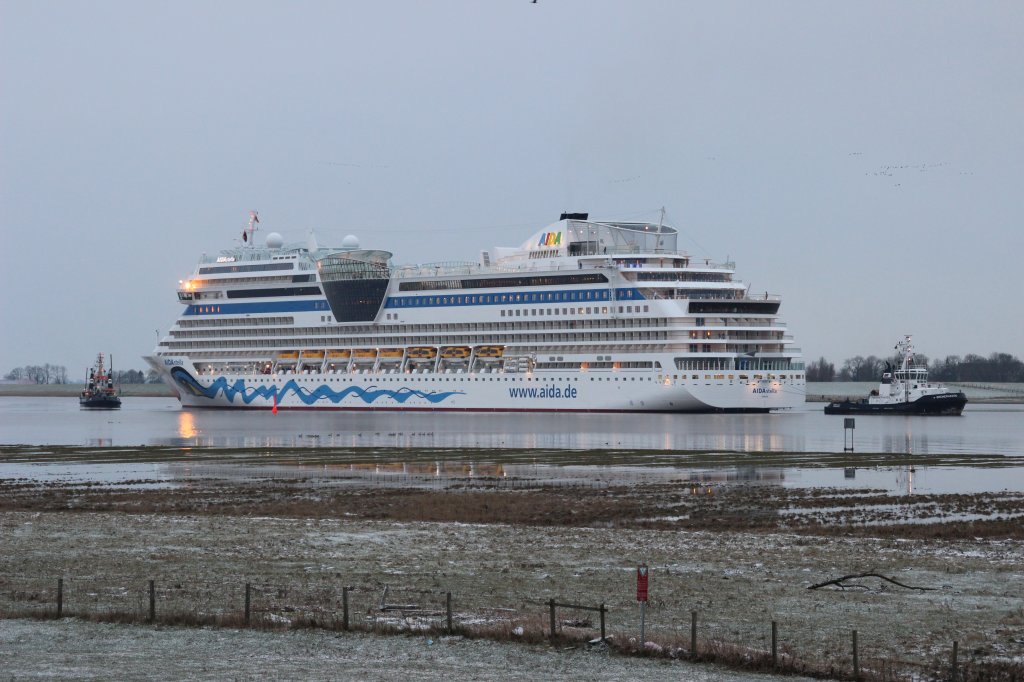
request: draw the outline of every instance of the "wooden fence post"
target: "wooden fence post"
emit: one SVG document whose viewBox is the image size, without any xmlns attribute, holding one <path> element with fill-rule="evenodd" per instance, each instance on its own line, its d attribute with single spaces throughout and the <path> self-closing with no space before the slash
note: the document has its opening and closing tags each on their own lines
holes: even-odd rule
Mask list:
<svg viewBox="0 0 1024 682">
<path fill-rule="evenodd" d="M 245 610 L 244 619 L 246 627 L 250 625 L 251 617 L 251 584 L 247 581 L 245 584 Z"/>
<path fill-rule="evenodd" d="M 342 627 L 345 632 L 349 630 L 349 586 L 343 586 L 343 591 L 342 595 L 343 599 L 343 616 Z"/>
<path fill-rule="evenodd" d="M 958 641 L 954 640 L 953 643 L 951 661 L 951 679 L 955 682 L 959 679 L 958 662 Z"/>
<path fill-rule="evenodd" d="M 452 604 L 452 595 L 450 591 L 446 595 L 446 621 L 447 631 L 450 635 L 453 631 Z"/>
<path fill-rule="evenodd" d="M 858 654 L 858 635 L 857 630 L 852 630 L 852 643 L 853 665 L 854 680 L 860 680 L 860 672 Z"/>
<path fill-rule="evenodd" d="M 57 597 L 57 611 L 56 616 L 59 620 L 62 616 L 63 604 L 63 577 L 59 578 L 58 577 Z"/>
<path fill-rule="evenodd" d="M 555 612 L 555 602 L 553 598 L 549 600 L 550 618 L 551 638 L 553 641 L 556 635 Z"/>
<path fill-rule="evenodd" d="M 600 619 L 601 641 L 604 642 L 606 638 L 606 628 L 605 615 L 607 610 L 603 602 L 600 606 Z"/>
<path fill-rule="evenodd" d="M 696 657 L 697 653 L 697 611 L 691 611 L 691 640 L 690 653 L 691 657 Z"/>
<path fill-rule="evenodd" d="M 155 622 L 155 580 L 149 580 L 149 622 Z"/>
<path fill-rule="evenodd" d="M 774 619 L 771 623 L 771 647 L 772 663 L 773 667 L 777 667 L 778 663 L 777 634 L 777 623 Z"/>
</svg>

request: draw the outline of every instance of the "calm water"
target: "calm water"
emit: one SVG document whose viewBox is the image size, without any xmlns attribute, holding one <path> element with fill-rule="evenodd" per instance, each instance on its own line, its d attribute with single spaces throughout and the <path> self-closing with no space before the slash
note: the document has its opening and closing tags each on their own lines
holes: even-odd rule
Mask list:
<svg viewBox="0 0 1024 682">
<path fill-rule="evenodd" d="M 416 460 L 416 448 L 452 449 L 452 459 L 464 459 L 459 448 L 543 450 L 542 454 L 509 453 L 508 464 L 532 468 L 539 477 L 556 469 L 559 477 L 605 476 L 611 471 L 618 477 L 698 476 L 709 479 L 741 479 L 799 485 L 870 486 L 893 489 L 912 487 L 933 492 L 1024 491 L 1024 405 L 969 404 L 962 417 L 858 417 L 851 437 L 859 466 L 849 467 L 849 456 L 839 463 L 844 447 L 843 416 L 824 416 L 820 402 L 794 412 L 762 415 L 657 415 L 384 413 L 208 411 L 180 409 L 176 400 L 165 398 L 126 398 L 120 411 L 82 411 L 74 398 L 0 398 L 0 444 L 67 445 L 103 448 L 108 454 L 126 446 L 153 445 L 252 448 L 262 457 L 273 456 L 273 448 L 409 448 L 408 460 Z M 49 464 L 49 475 L 87 476 L 87 465 L 97 472 L 113 465 L 126 479 L 152 469 L 153 465 Z M 0 463 L 0 476 L 23 475 L 31 464 Z M 909 475 L 908 459 L 920 462 Z M 344 460 L 350 463 L 365 455 L 350 455 Z"/>
</svg>

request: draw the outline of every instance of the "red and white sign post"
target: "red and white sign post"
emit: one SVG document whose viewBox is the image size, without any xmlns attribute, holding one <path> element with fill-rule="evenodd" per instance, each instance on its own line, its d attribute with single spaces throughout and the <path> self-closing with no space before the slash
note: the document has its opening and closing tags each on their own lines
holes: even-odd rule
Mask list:
<svg viewBox="0 0 1024 682">
<path fill-rule="evenodd" d="M 641 617 L 640 628 L 640 643 L 641 651 L 645 650 L 645 615 L 648 596 L 649 571 L 646 564 L 642 564 L 637 567 L 637 600 L 640 604 Z"/>
</svg>

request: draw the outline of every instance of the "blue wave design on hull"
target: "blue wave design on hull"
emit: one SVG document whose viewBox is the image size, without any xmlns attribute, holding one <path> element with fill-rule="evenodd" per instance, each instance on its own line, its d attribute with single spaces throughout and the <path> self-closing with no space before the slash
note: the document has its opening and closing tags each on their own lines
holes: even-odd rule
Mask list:
<svg viewBox="0 0 1024 682">
<path fill-rule="evenodd" d="M 247 405 L 260 398 L 268 400 L 276 397 L 278 404 L 291 393 L 300 399 L 305 405 L 311 405 L 324 398 L 336 404 L 352 395 L 369 405 L 382 398 L 390 398 L 399 403 L 403 404 L 411 398 L 419 397 L 433 404 L 440 403 L 454 395 L 465 395 L 463 391 L 437 392 L 425 392 L 405 387 L 395 390 L 379 389 L 374 386 L 364 388 L 356 386 L 348 387 L 340 391 L 335 391 L 323 384 L 311 391 L 298 385 L 294 380 L 290 380 L 279 389 L 276 385 L 249 387 L 240 379 L 230 384 L 225 377 L 219 377 L 208 386 L 203 386 L 184 369 L 176 367 L 171 370 L 171 374 L 175 381 L 191 394 L 212 399 L 222 392 L 227 401 L 234 402 L 235 396 L 240 396 L 243 402 Z"/>
</svg>

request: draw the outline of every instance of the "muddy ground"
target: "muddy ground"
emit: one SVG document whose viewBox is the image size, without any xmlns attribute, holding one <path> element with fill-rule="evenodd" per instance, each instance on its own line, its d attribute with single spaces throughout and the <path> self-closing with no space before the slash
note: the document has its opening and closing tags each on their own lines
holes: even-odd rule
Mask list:
<svg viewBox="0 0 1024 682">
<path fill-rule="evenodd" d="M 206 477 L 177 482 L 139 480 L 110 484 L 0 480 L 0 616 L 41 613 L 53 606 L 57 577 L 64 577 L 65 614 L 143 613 L 148 607 L 148 581 L 153 579 L 160 613 L 240 614 L 246 581 L 252 584 L 253 611 L 263 624 L 292 625 L 309 620 L 336 625 L 341 617 L 342 586 L 349 586 L 353 626 L 418 628 L 443 621 L 445 594 L 452 592 L 456 626 L 497 629 L 510 639 L 537 640 L 548 626 L 547 600 L 609 606 L 608 631 L 623 645 L 640 635 L 634 571 L 640 561 L 650 565 L 650 601 L 646 616 L 646 637 L 669 652 L 689 649 L 691 612 L 697 611 L 699 644 L 753 652 L 769 650 L 771 622 L 777 621 L 781 653 L 799 669 L 837 672 L 850 669 L 852 629 L 858 631 L 861 667 L 883 673 L 894 668 L 941 669 L 957 640 L 960 662 L 1024 662 L 1024 496 L 1014 494 L 893 496 L 877 490 L 796 489 L 738 483 L 637 482 L 631 486 L 421 489 L 315 479 L 285 481 Z M 562 610 L 557 627 L 582 636 L 596 636 L 597 613 Z M 879 573 L 918 590 L 874 578 L 847 581 L 847 588 L 808 586 L 851 573 Z"/>
</svg>

